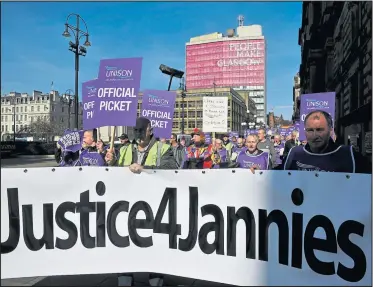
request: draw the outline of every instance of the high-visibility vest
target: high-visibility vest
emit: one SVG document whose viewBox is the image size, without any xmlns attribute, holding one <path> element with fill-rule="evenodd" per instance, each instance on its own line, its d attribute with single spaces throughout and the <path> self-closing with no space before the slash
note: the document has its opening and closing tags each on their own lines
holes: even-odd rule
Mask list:
<svg viewBox="0 0 373 287">
<path fill-rule="evenodd" d="M 144 166 L 158 166 L 157 163 L 157 159 L 161 157 L 169 150 L 170 146 L 170 145 L 166 144 L 162 144 L 159 150 L 158 148 L 160 144 L 161 143 L 157 141 L 150 149 L 146 158 Z M 123 166 L 128 166 L 132 164 L 132 154 L 133 146 L 131 143 L 127 148 L 126 150 L 121 150 L 120 159 L 118 163 L 118 165 Z"/>
</svg>

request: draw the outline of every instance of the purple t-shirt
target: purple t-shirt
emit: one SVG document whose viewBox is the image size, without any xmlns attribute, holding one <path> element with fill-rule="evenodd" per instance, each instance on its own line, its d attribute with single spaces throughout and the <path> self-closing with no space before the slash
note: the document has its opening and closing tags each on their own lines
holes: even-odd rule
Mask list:
<svg viewBox="0 0 373 287">
<path fill-rule="evenodd" d="M 281 165 L 282 163 L 282 161 L 280 157 L 281 157 L 280 154 L 281 149 L 284 149 L 284 143 L 282 142 L 278 145 L 274 144 L 274 149 L 276 153 L 276 164 Z"/>
<path fill-rule="evenodd" d="M 237 162 L 238 163 L 240 168 L 244 168 L 248 169 L 255 165 L 256 166 L 257 166 L 259 170 L 268 170 L 269 168 L 269 154 L 266 152 L 258 151 L 257 155 L 252 155 L 247 151 L 243 152 L 242 152 L 238 155 Z"/>
<path fill-rule="evenodd" d="M 323 154 L 315 154 L 310 152 L 305 149 L 305 146 L 298 146 L 294 147 L 290 150 L 285 163 L 284 168 L 286 170 L 317 171 L 322 172 L 338 172 L 355 173 L 355 163 L 353 153 L 352 146 L 348 146 L 342 145 L 335 149 L 334 151 Z"/>
<path fill-rule="evenodd" d="M 228 152 L 226 149 L 222 149 L 218 150 L 218 151 L 220 158 L 220 162 L 223 163 L 227 162 L 228 160 L 229 153 Z M 220 168 L 220 166 L 221 165 L 217 164 L 213 166 L 214 170 L 216 168 Z"/>
<path fill-rule="evenodd" d="M 105 162 L 103 154 L 102 154 L 98 152 L 90 152 L 89 150 L 85 150 L 81 152 L 79 159 L 80 165 L 85 166 L 106 166 L 106 162 Z"/>
<path fill-rule="evenodd" d="M 240 154 L 241 152 L 246 150 L 248 148 L 244 146 L 240 147 L 236 146 L 232 149 L 233 154 L 234 153 Z"/>
</svg>

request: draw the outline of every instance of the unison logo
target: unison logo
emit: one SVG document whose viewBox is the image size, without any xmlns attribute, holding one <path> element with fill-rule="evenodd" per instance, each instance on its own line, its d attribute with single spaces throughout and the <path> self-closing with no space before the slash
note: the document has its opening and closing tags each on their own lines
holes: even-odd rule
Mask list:
<svg viewBox="0 0 373 287">
<path fill-rule="evenodd" d="M 97 92 L 97 88 L 93 86 L 88 86 L 86 87 L 87 89 L 87 93 L 88 97 L 91 97 L 96 96 Z"/>
<path fill-rule="evenodd" d="M 312 99 L 307 99 L 306 102 L 307 107 L 315 107 L 317 108 L 322 107 L 320 108 L 324 107 L 328 107 L 328 101 L 324 101 Z"/>
<path fill-rule="evenodd" d="M 149 101 L 150 105 L 155 106 L 168 107 L 169 105 L 169 100 L 160 98 L 159 97 L 155 95 L 149 94 L 148 103 Z"/>
<path fill-rule="evenodd" d="M 131 70 L 119 69 L 118 67 L 112 66 L 105 66 L 106 71 L 106 75 L 105 73 L 107 79 L 117 80 L 121 79 L 122 80 L 131 80 L 133 71 Z"/>
<path fill-rule="evenodd" d="M 363 237 L 365 225 L 355 220 L 342 221 L 338 227 L 326 216 L 317 214 L 305 221 L 303 214 L 294 212 L 289 217 L 279 209 L 272 210 L 260 209 L 256 211 L 244 206 L 237 209 L 233 206 L 226 206 L 226 219 L 219 205 L 209 204 L 199 207 L 198 187 L 189 187 L 189 227 L 187 237 L 181 238 L 181 224 L 177 224 L 177 188 L 166 188 L 155 216 L 151 206 L 145 201 L 139 201 L 132 204 L 124 200 L 119 201 L 110 206 L 106 206 L 106 201 L 90 202 L 89 190 L 80 193 L 80 202 L 65 201 L 56 207 L 51 203 L 43 203 L 43 235 L 39 239 L 35 237 L 34 226 L 33 206 L 29 204 L 19 205 L 18 188 L 7 188 L 8 204 L 9 236 L 7 240 L 1 243 L 1 254 L 9 254 L 16 249 L 21 238 L 20 221 L 22 220 L 24 242 L 28 249 L 35 252 L 43 248 L 47 250 L 54 249 L 67 250 L 73 248 L 79 237 L 83 246 L 89 249 L 105 247 L 107 238 L 117 248 L 126 248 L 133 244 L 141 248 L 148 248 L 154 245 L 152 236 L 142 237 L 137 230 L 149 229 L 156 233 L 168 235 L 169 248 L 186 252 L 193 250 L 198 242 L 199 249 L 206 255 L 214 253 L 221 256 L 236 256 L 236 235 L 243 232 L 246 237 L 246 259 L 251 260 L 269 261 L 269 227 L 278 229 L 278 242 L 277 246 L 279 264 L 299 269 L 304 268 L 304 261 L 316 273 L 323 275 L 337 275 L 344 280 L 350 282 L 359 282 L 366 275 L 367 263 L 366 256 L 361 248 L 350 240 L 351 235 Z M 128 214 L 128 235 L 119 234 L 116 227 L 117 216 L 123 212 Z M 299 208 L 303 203 L 304 196 L 300 189 L 294 189 L 291 198 L 293 203 Z M 90 213 L 96 214 L 96 235 L 90 236 Z M 103 198 L 106 191 L 105 183 L 99 181 L 96 185 L 96 193 Z M 350 259 L 347 266 L 337 260 L 343 256 L 335 256 L 333 261 L 332 254 L 345 253 Z M 67 213 L 80 217 L 80 228 L 79 232 L 74 222 L 65 217 Z M 65 238 L 55 237 L 54 224 L 67 233 Z M 205 223 L 199 228 L 198 219 L 202 216 L 211 216 L 215 219 Z M 245 223 L 245 229 L 237 232 L 237 223 L 242 219 Z M 322 228 L 325 239 L 315 237 L 315 231 Z M 329 253 L 328 259 L 324 260 L 317 256 L 320 252 Z M 168 208 L 168 223 L 164 223 L 163 218 Z M 139 212 L 145 215 L 145 219 L 137 219 Z M 207 239 L 210 232 L 214 237 L 213 241 Z"/>
</svg>

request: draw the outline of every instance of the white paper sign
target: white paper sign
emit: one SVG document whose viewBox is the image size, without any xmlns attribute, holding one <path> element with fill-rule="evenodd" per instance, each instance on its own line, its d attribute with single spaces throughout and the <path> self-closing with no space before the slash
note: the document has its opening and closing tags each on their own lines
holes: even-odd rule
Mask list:
<svg viewBox="0 0 373 287">
<path fill-rule="evenodd" d="M 203 99 L 203 132 L 227 132 L 228 128 L 228 97 L 209 97 L 205 96 Z"/>
<path fill-rule="evenodd" d="M 81 274 L 140 272 L 154 272 L 237 285 L 285 286 L 316 285 L 371 285 L 371 175 L 350 174 L 321 173 L 316 177 L 314 172 L 264 171 L 253 174 L 248 170 L 233 170 L 178 171 L 158 171 L 151 173 L 133 174 L 126 168 L 111 168 L 85 167 L 81 169 L 73 167 L 69 168 L 39 168 L 29 169 L 26 173 L 21 169 L 2 169 L 1 192 L 1 278 Z"/>
</svg>

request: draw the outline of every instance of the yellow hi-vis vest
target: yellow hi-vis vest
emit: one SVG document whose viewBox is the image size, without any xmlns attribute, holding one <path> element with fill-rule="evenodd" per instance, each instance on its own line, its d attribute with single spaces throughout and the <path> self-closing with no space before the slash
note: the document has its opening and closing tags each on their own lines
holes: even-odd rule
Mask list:
<svg viewBox="0 0 373 287">
<path fill-rule="evenodd" d="M 121 147 L 119 153 L 119 157 L 118 164 L 119 166 L 123 166 L 124 160 L 124 158 L 129 146 L 131 146 L 131 143 L 130 145 L 124 146 Z M 132 151 L 132 146 L 131 149 Z"/>
<path fill-rule="evenodd" d="M 158 140 L 150 149 L 146 158 L 144 166 L 158 166 L 157 161 L 157 159 L 160 159 L 166 152 L 170 147 L 170 145 L 166 144 L 162 144 L 161 148 L 159 149 L 160 142 Z M 120 149 L 120 158 L 118 162 L 118 166 L 128 166 L 132 164 L 132 155 L 133 145 L 131 144 L 124 150 Z"/>
</svg>

